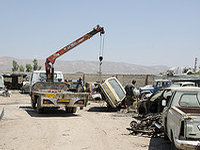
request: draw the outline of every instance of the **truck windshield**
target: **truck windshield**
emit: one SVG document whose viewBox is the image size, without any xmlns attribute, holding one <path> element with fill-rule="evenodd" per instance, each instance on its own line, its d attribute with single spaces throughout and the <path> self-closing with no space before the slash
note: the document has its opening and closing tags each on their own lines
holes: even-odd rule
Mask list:
<svg viewBox="0 0 200 150">
<path fill-rule="evenodd" d="M 46 73 L 40 73 L 39 77 L 40 75 L 40 80 L 45 81 L 46 79 Z M 54 82 L 55 82 L 57 78 L 57 74 L 55 72 L 54 74 Z"/>
<path fill-rule="evenodd" d="M 179 102 L 180 106 L 187 106 L 200 107 L 200 103 L 199 98 L 200 94 L 183 94 L 181 97 Z"/>
</svg>

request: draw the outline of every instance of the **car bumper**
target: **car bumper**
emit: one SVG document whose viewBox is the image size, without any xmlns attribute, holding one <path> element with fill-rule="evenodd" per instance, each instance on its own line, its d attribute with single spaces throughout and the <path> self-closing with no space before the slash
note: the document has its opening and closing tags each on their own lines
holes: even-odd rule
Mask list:
<svg viewBox="0 0 200 150">
<path fill-rule="evenodd" d="M 196 140 L 197 141 L 193 140 L 195 141 L 189 140 L 180 140 L 177 138 L 175 138 L 175 144 L 177 148 L 184 150 L 189 150 L 187 149 L 191 150 L 194 149 L 195 150 L 200 149 L 200 141 Z"/>
</svg>

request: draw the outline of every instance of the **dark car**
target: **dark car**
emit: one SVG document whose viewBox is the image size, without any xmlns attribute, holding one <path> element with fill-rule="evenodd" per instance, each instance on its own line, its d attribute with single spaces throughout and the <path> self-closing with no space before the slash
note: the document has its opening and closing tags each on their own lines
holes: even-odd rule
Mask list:
<svg viewBox="0 0 200 150">
<path fill-rule="evenodd" d="M 162 100 L 166 100 L 167 103 L 172 95 L 172 92 L 173 88 L 163 88 L 165 89 L 160 89 L 158 90 L 149 97 L 149 98 L 142 100 L 137 103 L 137 110 L 139 114 L 143 114 L 144 115 L 150 113 L 158 113 L 162 111 L 164 107 L 162 105 Z"/>
<path fill-rule="evenodd" d="M 26 94 L 30 93 L 30 84 L 31 83 L 27 82 L 21 87 L 21 92 L 22 94 Z"/>
</svg>

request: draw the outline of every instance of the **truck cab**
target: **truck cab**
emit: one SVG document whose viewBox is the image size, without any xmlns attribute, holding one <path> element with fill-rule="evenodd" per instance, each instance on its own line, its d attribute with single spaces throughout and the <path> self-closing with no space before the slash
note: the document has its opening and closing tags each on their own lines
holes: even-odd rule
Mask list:
<svg viewBox="0 0 200 150">
<path fill-rule="evenodd" d="M 31 74 L 30 86 L 34 85 L 36 82 L 46 82 L 46 72 L 44 71 L 33 71 L 32 76 Z M 62 72 L 60 71 L 55 71 L 54 74 L 54 82 L 64 82 L 64 78 Z"/>
</svg>

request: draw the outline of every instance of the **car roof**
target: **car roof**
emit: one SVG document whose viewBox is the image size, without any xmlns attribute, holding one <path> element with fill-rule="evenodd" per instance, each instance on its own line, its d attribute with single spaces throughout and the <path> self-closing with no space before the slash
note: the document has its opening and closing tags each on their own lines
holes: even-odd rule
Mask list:
<svg viewBox="0 0 200 150">
<path fill-rule="evenodd" d="M 169 81 L 171 80 L 165 79 L 155 79 L 157 80 L 153 80 L 157 82 L 158 81 L 170 82 Z"/>
<path fill-rule="evenodd" d="M 189 91 L 187 92 L 191 91 L 195 91 L 193 92 L 198 91 L 200 91 L 200 88 L 198 87 L 173 87 L 172 89 L 175 91 L 181 91 L 186 92 Z"/>
<path fill-rule="evenodd" d="M 196 84 L 193 82 L 174 82 L 176 83 L 172 83 L 175 84 Z"/>
</svg>

